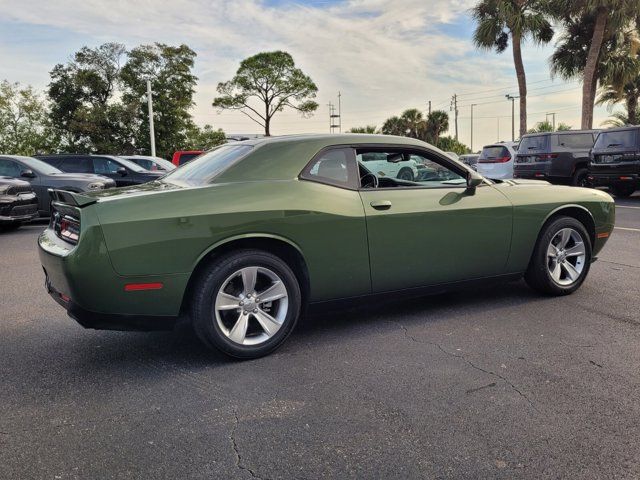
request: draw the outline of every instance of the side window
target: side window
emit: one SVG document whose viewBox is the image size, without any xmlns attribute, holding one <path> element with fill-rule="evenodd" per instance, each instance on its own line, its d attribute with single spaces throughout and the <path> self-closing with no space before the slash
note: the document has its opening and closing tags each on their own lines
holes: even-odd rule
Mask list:
<svg viewBox="0 0 640 480">
<path fill-rule="evenodd" d="M 580 134 L 573 134 L 557 135 L 557 144 L 566 148 L 583 149 L 590 149 L 593 145 L 594 141 L 591 133 L 584 133 Z"/>
<path fill-rule="evenodd" d="M 363 149 L 357 151 L 356 160 L 361 168 L 362 188 L 390 188 L 411 186 L 433 188 L 439 188 L 461 186 L 466 186 L 466 178 L 455 170 L 447 166 L 447 163 L 427 153 L 401 151 L 367 151 Z M 371 183 L 371 174 L 376 176 L 377 182 Z M 369 174 L 368 178 L 364 174 Z"/>
<path fill-rule="evenodd" d="M 306 179 L 338 186 L 349 187 L 354 186 L 355 181 L 349 159 L 352 158 L 353 153 L 351 149 L 347 148 L 341 148 L 337 149 L 331 149 L 324 152 L 315 158 L 302 173 L 301 177 Z"/>
<path fill-rule="evenodd" d="M 4 176 L 16 178 L 20 177 L 20 173 L 22 169 L 21 169 L 19 165 L 14 162 L 10 160 L 4 159 L 0 159 L 0 176 Z"/>
<path fill-rule="evenodd" d="M 92 166 L 89 159 L 74 157 L 76 158 L 65 158 L 60 162 L 58 167 L 63 171 L 67 172 L 82 173 L 93 173 Z"/>
<path fill-rule="evenodd" d="M 110 159 L 101 157 L 93 157 L 92 160 L 93 160 L 94 172 L 97 174 L 110 174 L 117 173 L 118 168 L 122 166 L 114 161 Z"/>
</svg>

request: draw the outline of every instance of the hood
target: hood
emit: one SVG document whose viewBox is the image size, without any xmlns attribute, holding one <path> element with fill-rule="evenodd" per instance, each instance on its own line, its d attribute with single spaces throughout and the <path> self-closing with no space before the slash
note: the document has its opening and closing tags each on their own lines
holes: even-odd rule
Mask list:
<svg viewBox="0 0 640 480">
<path fill-rule="evenodd" d="M 30 186 L 29 182 L 10 177 L 2 176 L 0 176 L 0 185 L 23 186 L 21 187 Z"/>
<path fill-rule="evenodd" d="M 114 184 L 115 182 L 111 179 L 105 176 L 95 174 L 83 173 L 66 173 L 63 172 L 59 173 L 54 173 L 49 175 L 53 178 L 64 180 L 71 180 L 93 182 L 102 182 L 106 184 Z"/>
<path fill-rule="evenodd" d="M 547 185 L 548 186 L 552 186 L 549 182 L 544 180 L 526 179 L 506 179 L 508 180 L 503 180 L 499 182 L 495 182 L 499 185 L 512 186 L 543 186 Z"/>
</svg>

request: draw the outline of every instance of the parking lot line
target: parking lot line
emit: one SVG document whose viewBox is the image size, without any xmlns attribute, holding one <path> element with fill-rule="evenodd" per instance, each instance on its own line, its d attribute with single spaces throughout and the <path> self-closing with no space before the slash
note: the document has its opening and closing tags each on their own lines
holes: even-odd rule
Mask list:
<svg viewBox="0 0 640 480">
<path fill-rule="evenodd" d="M 640 229 L 638 228 L 620 227 L 613 227 L 616 229 L 620 230 L 631 231 L 640 232 Z"/>
<path fill-rule="evenodd" d="M 616 208 L 623 208 L 636 209 L 640 209 L 640 207 L 634 206 L 618 205 L 616 205 Z"/>
</svg>

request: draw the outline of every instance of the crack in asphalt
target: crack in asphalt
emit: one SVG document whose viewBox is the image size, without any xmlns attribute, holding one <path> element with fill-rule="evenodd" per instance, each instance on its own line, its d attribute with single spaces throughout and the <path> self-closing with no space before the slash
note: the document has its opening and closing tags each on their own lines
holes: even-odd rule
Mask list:
<svg viewBox="0 0 640 480">
<path fill-rule="evenodd" d="M 240 470 L 248 472 L 252 478 L 263 480 L 262 477 L 260 477 L 250 468 L 243 465 L 237 442 L 235 435 L 237 428 L 239 424 L 239 420 L 237 410 L 236 408 L 233 412 L 234 419 L 234 423 L 231 431 L 229 437 L 235 456 L 235 466 Z"/>
<path fill-rule="evenodd" d="M 636 265 L 632 265 L 624 263 L 615 262 L 603 260 L 599 260 L 600 262 L 605 263 L 616 265 L 629 267 L 632 268 L 640 268 L 640 266 Z"/>
<path fill-rule="evenodd" d="M 523 398 L 525 399 L 532 409 L 538 413 L 542 413 L 538 409 L 525 393 L 523 392 L 515 385 L 505 377 L 497 373 L 490 370 L 487 370 L 475 364 L 463 355 L 458 355 L 447 350 L 438 343 L 418 340 L 409 333 L 405 325 L 400 324 L 400 328 L 404 331 L 405 336 L 415 343 L 433 345 L 447 355 L 461 359 L 471 367 L 477 370 L 500 379 L 508 385 Z"/>
</svg>

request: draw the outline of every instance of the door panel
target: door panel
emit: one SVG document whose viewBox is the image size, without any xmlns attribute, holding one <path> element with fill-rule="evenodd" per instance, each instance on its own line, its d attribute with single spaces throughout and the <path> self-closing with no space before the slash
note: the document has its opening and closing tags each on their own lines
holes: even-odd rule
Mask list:
<svg viewBox="0 0 640 480">
<path fill-rule="evenodd" d="M 512 227 L 512 206 L 506 197 L 489 185 L 477 187 L 475 194 L 470 194 L 462 188 L 397 188 L 364 190 L 360 191 L 366 215 L 373 291 L 378 292 L 432 285 L 505 273 L 505 268 L 509 253 Z"/>
</svg>

